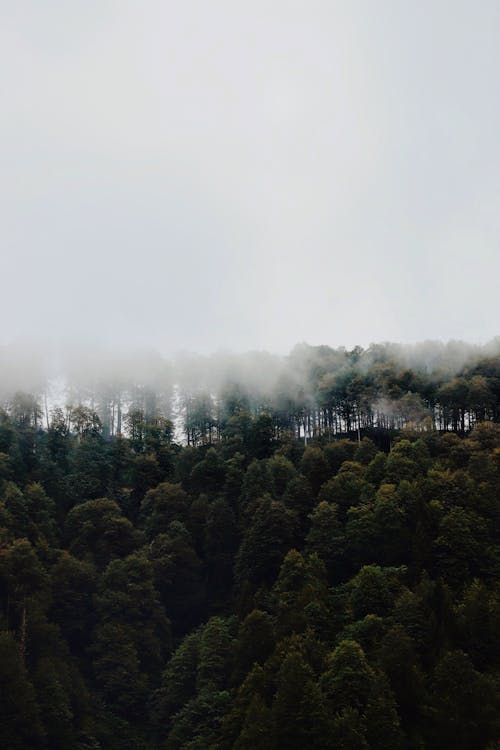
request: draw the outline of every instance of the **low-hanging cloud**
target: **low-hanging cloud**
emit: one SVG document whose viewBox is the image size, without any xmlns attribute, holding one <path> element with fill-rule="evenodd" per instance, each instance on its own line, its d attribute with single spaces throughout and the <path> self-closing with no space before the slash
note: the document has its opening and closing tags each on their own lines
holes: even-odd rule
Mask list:
<svg viewBox="0 0 500 750">
<path fill-rule="evenodd" d="M 499 307 L 497 289 L 500 225 L 500 107 L 498 103 L 500 7 L 494 0 L 408 4 L 316 0 L 307 5 L 279 0 L 245 6 L 222 0 L 214 3 L 112 2 L 40 3 L 28 0 L 4 7 L 0 44 L 2 200 L 1 252 L 3 344 L 23 335 L 120 347 L 152 347 L 171 357 L 179 348 L 208 355 L 217 349 L 287 351 L 299 340 L 348 346 L 386 340 L 464 339 L 483 343 L 497 334 Z"/>
</svg>

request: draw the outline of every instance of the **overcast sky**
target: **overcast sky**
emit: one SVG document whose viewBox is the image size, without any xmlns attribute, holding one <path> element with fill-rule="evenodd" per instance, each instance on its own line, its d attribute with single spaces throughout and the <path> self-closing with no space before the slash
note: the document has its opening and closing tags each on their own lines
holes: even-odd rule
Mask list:
<svg viewBox="0 0 500 750">
<path fill-rule="evenodd" d="M 0 278 L 1 343 L 25 335 L 156 346 L 161 352 L 266 349 L 283 354 L 298 341 L 352 346 L 383 340 L 410 342 L 430 338 L 485 341 L 500 333 L 500 2 L 496 0 L 303 0 L 210 0 L 58 0 L 0 0 L 0 147 L 1 167 Z"/>
</svg>

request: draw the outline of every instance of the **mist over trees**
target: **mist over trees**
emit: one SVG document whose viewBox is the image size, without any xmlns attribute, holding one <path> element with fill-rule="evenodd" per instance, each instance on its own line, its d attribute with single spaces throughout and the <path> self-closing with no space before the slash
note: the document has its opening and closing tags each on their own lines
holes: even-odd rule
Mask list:
<svg viewBox="0 0 500 750">
<path fill-rule="evenodd" d="M 73 429 L 80 433 L 97 419 L 105 437 L 137 431 L 139 415 L 146 419 L 171 419 L 177 440 L 195 445 L 217 440 L 235 414 L 264 415 L 270 418 L 277 435 L 284 431 L 307 439 L 381 429 L 401 429 L 409 424 L 424 429 L 464 431 L 480 421 L 497 419 L 497 383 L 500 342 L 498 338 L 483 346 L 454 342 L 424 342 L 416 345 L 380 344 L 350 349 L 298 344 L 286 358 L 258 351 L 244 354 L 216 353 L 209 358 L 185 353 L 170 361 L 153 351 L 117 352 L 95 349 L 76 348 L 49 355 L 40 349 L 26 352 L 21 346 L 0 349 L 1 380 L 0 395 L 6 410 L 23 408 L 19 403 L 34 398 L 38 404 L 34 418 L 48 427 L 55 411 Z"/>
<path fill-rule="evenodd" d="M 500 476 L 500 340 L 485 346 L 433 342 L 412 346 L 384 344 L 350 350 L 298 345 L 287 358 L 264 354 L 185 356 L 169 361 L 154 353 L 72 352 L 55 364 L 39 353 L 3 348 L 0 426 L 0 745 L 11 750 L 388 750 L 494 750 L 500 735 L 500 599 L 499 518 Z"/>
</svg>

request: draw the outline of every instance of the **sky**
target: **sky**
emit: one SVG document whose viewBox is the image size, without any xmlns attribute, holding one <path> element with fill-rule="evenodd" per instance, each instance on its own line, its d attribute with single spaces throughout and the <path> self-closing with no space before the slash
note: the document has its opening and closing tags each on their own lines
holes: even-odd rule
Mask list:
<svg viewBox="0 0 500 750">
<path fill-rule="evenodd" d="M 262 350 L 285 353 L 300 341 L 350 347 L 377 341 L 464 340 L 483 343 L 500 333 L 500 3 L 496 0 L 306 0 L 198 1 L 144 0 L 0 0 L 0 317 L 0 344 L 25 337 L 120 346 L 152 346 L 163 353 Z"/>
</svg>

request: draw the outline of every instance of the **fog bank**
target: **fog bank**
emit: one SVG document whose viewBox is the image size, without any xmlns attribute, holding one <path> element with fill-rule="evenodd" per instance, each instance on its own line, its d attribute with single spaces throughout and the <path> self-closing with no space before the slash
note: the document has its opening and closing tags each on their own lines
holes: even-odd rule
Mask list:
<svg viewBox="0 0 500 750">
<path fill-rule="evenodd" d="M 152 347 L 171 357 L 181 348 L 196 352 L 266 350 L 285 355 L 297 341 L 368 347 L 371 341 L 467 340 L 483 344 L 499 333 L 500 103 L 500 4 L 494 0 L 407 3 L 388 0 L 314 0 L 308 4 L 276 0 L 246 5 L 227 1 L 166 3 L 155 0 L 85 0 L 66 4 L 25 0 L 3 4 L 0 43 L 2 109 L 0 136 L 2 222 L 0 228 L 1 344 L 23 336 L 85 342 L 111 347 Z"/>
</svg>

